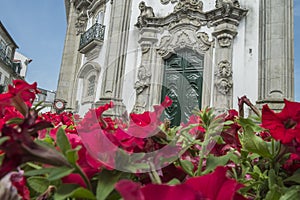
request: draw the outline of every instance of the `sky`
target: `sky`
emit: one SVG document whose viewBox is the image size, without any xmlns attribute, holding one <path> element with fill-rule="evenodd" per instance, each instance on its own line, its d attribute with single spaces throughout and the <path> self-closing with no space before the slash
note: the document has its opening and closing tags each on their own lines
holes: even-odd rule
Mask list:
<svg viewBox="0 0 300 200">
<path fill-rule="evenodd" d="M 18 51 L 33 60 L 29 65 L 26 80 L 30 83 L 36 81 L 39 87 L 50 90 L 56 90 L 59 74 L 66 30 L 66 17 L 64 4 L 64 0 L 0 0 L 0 19 L 19 47 Z M 295 23 L 294 30 L 295 40 L 294 38 L 295 56 L 295 100 L 300 102 L 300 17 L 300 0 L 294 0 L 294 19 Z"/>
</svg>

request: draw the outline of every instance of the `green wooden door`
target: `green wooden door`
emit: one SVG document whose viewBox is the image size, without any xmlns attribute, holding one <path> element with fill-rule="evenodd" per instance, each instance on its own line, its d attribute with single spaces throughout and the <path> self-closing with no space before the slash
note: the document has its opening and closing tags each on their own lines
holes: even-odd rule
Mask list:
<svg viewBox="0 0 300 200">
<path fill-rule="evenodd" d="M 162 101 L 164 100 L 165 96 L 169 96 L 173 101 L 172 106 L 166 109 L 162 117 L 170 120 L 172 125 L 178 125 L 182 122 L 186 123 L 195 108 L 200 110 L 201 106 L 202 91 L 203 75 L 203 55 L 200 55 L 189 49 L 184 49 L 172 55 L 167 59 L 165 60 L 163 85 L 162 90 Z"/>
</svg>

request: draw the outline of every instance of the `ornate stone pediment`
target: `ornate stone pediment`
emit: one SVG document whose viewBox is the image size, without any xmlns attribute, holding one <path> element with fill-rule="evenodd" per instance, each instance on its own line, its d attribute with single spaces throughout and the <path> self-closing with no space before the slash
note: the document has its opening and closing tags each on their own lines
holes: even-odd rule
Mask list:
<svg viewBox="0 0 300 200">
<path fill-rule="evenodd" d="M 142 1 L 139 6 L 141 11 L 140 15 L 137 20 L 136 27 L 140 28 L 147 27 L 168 27 L 169 30 L 178 26 L 182 24 L 190 24 L 195 27 L 199 28 L 207 23 L 205 14 L 202 10 L 202 5 L 203 5 L 202 1 L 198 0 L 180 0 L 174 8 L 174 11 L 168 15 L 164 17 L 155 17 L 152 7 L 148 6 Z"/>
<path fill-rule="evenodd" d="M 189 24 L 197 28 L 206 25 L 211 26 L 215 26 L 225 21 L 229 21 L 234 24 L 238 26 L 240 20 L 247 14 L 247 10 L 241 8 L 237 0 L 217 0 L 215 9 L 204 12 L 203 9 L 203 2 L 199 0 L 179 0 L 177 4 L 174 7 L 174 11 L 166 16 L 162 17 L 155 17 L 155 15 L 152 7 L 146 6 L 144 2 L 139 3 L 145 6 L 140 7 L 141 13 L 136 24 L 137 28 L 150 27 L 166 27 L 170 30 L 182 24 Z M 166 1 L 161 0 L 162 4 L 166 4 L 171 1 L 164 0 Z"/>
<path fill-rule="evenodd" d="M 201 32 L 196 33 L 190 30 L 186 30 L 182 31 L 179 31 L 174 34 L 166 35 L 162 37 L 157 49 L 159 55 L 163 57 L 168 57 L 170 53 L 175 53 L 177 49 L 189 48 L 194 50 L 200 54 L 202 54 L 206 51 L 211 47 L 212 41 L 209 41 L 209 37 L 208 37 L 207 33 Z"/>
</svg>

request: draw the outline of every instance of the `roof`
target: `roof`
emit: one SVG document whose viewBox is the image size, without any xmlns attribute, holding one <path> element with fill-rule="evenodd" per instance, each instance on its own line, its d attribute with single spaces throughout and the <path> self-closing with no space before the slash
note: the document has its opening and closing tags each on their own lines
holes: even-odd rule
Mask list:
<svg viewBox="0 0 300 200">
<path fill-rule="evenodd" d="M 0 19 L 0 28 L 3 29 L 3 30 L 6 34 L 7 36 L 12 42 L 16 47 L 17 48 L 19 48 L 17 44 L 16 44 L 14 40 L 8 32 L 2 23 Z"/>
</svg>

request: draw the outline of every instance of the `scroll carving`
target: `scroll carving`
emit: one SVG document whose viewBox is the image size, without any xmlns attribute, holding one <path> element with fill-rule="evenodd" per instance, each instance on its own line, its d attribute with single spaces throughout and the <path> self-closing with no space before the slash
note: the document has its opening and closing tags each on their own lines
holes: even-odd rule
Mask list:
<svg viewBox="0 0 300 200">
<path fill-rule="evenodd" d="M 233 85 L 232 80 L 232 73 L 231 64 L 229 63 L 230 62 L 226 60 L 224 61 L 219 62 L 217 70 L 215 73 L 215 75 L 217 78 L 215 84 L 217 88 L 218 92 L 219 92 L 224 95 L 225 95 L 229 92 Z"/>
</svg>

